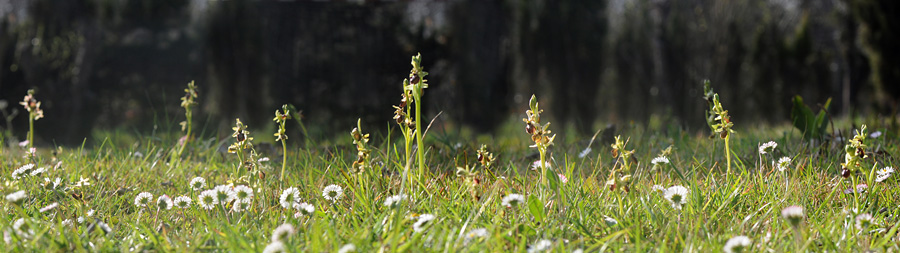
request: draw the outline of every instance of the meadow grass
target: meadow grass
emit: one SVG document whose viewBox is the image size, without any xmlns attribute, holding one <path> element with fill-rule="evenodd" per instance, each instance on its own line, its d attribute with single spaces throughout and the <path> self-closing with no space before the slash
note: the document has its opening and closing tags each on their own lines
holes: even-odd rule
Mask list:
<svg viewBox="0 0 900 253">
<path fill-rule="evenodd" d="M 631 123 L 620 127 L 618 134 L 630 139 L 627 148 L 635 150 L 629 191 L 613 190 L 605 183 L 610 170 L 622 162 L 610 156 L 610 144 L 597 139 L 586 152 L 589 136 L 579 136 L 566 128 L 547 155 L 553 172 L 561 175 L 557 191 L 542 186 L 540 171 L 530 169 L 538 156 L 519 120 L 511 120 L 494 135 L 475 136 L 455 128 L 439 128 L 425 136 L 425 175 L 408 185 L 404 167 L 414 166 L 403 153 L 404 140 L 393 133 L 374 133 L 369 144 L 371 167 L 356 175 L 347 172 L 358 156 L 349 136 L 335 138 L 327 144 L 300 145 L 288 142 L 284 178 L 281 182 L 282 154 L 262 154 L 261 180 L 244 183 L 235 180 L 234 172 L 237 156 L 219 151 L 219 146 L 231 140 L 201 139 L 188 143 L 179 162 L 169 162 L 172 149 L 180 149 L 176 136 L 161 137 L 111 132 L 90 147 L 40 148 L 34 156 L 26 156 L 26 148 L 4 148 L 0 192 L 9 195 L 24 190 L 24 199 L 3 201 L 1 248 L 11 251 L 218 251 L 255 252 L 281 245 L 289 252 L 335 252 L 350 244 L 359 252 L 517 252 L 546 250 L 556 252 L 638 251 L 723 251 L 728 239 L 742 235 L 751 240 L 746 252 L 827 251 L 898 251 L 896 176 L 877 183 L 870 176 L 858 179 L 869 187 L 859 194 L 844 193 L 854 185 L 841 176 L 842 143 L 810 147 L 793 128 L 785 126 L 762 126 L 738 130 L 731 140 L 732 175 L 727 176 L 722 143 L 663 124 L 650 128 Z M 247 184 L 255 192 L 249 209 L 238 212 L 231 210 L 236 202 L 205 209 L 198 204 L 201 191 L 228 184 Z M 867 139 L 869 157 L 863 160 L 866 169 L 894 166 L 898 143 L 896 134 L 885 132 L 879 137 Z M 295 208 L 283 208 L 279 198 L 288 187 L 297 187 L 301 201 L 314 207 L 311 214 L 298 215 Z M 490 172 L 475 166 L 468 175 L 456 175 L 457 168 L 476 164 L 475 152 L 483 143 L 496 157 Z M 173 199 L 183 195 L 193 199 L 189 208 L 161 209 L 156 201 L 163 194 Z M 783 208 L 801 205 L 804 217 L 795 229 L 782 215 Z M 679 184 L 687 189 L 682 205 L 668 201 L 664 190 Z M 47 171 L 14 179 L 11 173 L 26 163 Z M 323 188 L 331 184 L 341 187 L 344 194 L 334 202 L 323 197 Z M 295 231 L 273 241 L 273 229 L 290 223 Z M 144 191 L 153 195 L 146 207 L 135 205 L 135 198 Z M 772 140 L 778 143 L 775 149 L 760 156 L 758 145 Z M 668 146 L 673 147 L 666 163 L 650 164 Z M 189 184 L 195 176 L 205 178 L 206 187 L 194 191 Z M 779 171 L 774 162 L 783 156 L 792 158 L 785 171 Z M 858 214 L 871 214 L 871 225 L 858 228 Z M 512 194 L 522 194 L 520 203 L 506 203 L 502 200 Z M 40 212 L 55 202 L 57 207 Z"/>
</svg>

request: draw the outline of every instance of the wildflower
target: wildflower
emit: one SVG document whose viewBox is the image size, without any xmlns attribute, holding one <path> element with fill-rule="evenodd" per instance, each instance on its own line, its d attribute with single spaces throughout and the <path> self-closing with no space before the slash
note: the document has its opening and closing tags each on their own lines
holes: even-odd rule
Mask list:
<svg viewBox="0 0 900 253">
<path fill-rule="evenodd" d="M 863 193 L 867 190 L 868 186 L 867 184 L 858 184 L 855 188 L 855 193 Z M 844 192 L 846 194 L 854 194 L 854 189 L 845 189 Z"/>
<path fill-rule="evenodd" d="M 35 165 L 33 164 L 26 164 L 13 171 L 12 176 L 13 179 L 19 179 L 24 175 L 28 174 L 33 169 Z"/>
<path fill-rule="evenodd" d="M 763 144 L 759 146 L 759 150 L 758 148 L 760 154 L 766 154 L 774 151 L 778 144 L 777 143 L 773 141 L 769 141 L 769 142 Z"/>
<path fill-rule="evenodd" d="M 80 224 L 84 222 L 85 218 L 81 216 L 79 216 L 76 220 L 76 222 Z"/>
<path fill-rule="evenodd" d="M 855 225 L 857 229 L 862 230 L 860 231 L 865 230 L 872 225 L 872 219 L 873 219 L 872 215 L 871 215 L 867 213 L 863 213 L 858 215 L 855 220 L 856 221 Z"/>
<path fill-rule="evenodd" d="M 489 234 L 489 232 L 484 228 L 478 228 L 472 230 L 467 233 L 464 239 L 464 243 L 467 244 L 471 241 L 480 238 L 486 238 Z"/>
<path fill-rule="evenodd" d="M 740 235 L 742 236 L 736 236 L 728 240 L 723 248 L 724 252 L 729 253 L 733 253 L 737 252 L 738 253 L 743 252 L 750 247 L 752 242 L 750 238 L 746 236 Z"/>
<path fill-rule="evenodd" d="M 408 197 L 404 194 L 397 194 L 399 195 L 395 195 L 387 197 L 384 202 L 384 206 L 391 208 L 394 208 L 399 206 L 401 202 L 407 198 Z"/>
<path fill-rule="evenodd" d="M 44 207 L 39 210 L 42 213 L 44 213 L 52 210 L 59 206 L 57 202 L 55 202 L 51 204 Z"/>
<path fill-rule="evenodd" d="M 87 211 L 86 214 L 88 217 L 92 217 L 94 215 L 95 211 L 94 209 L 91 209 Z"/>
<path fill-rule="evenodd" d="M 298 214 L 301 216 L 307 216 L 312 215 L 315 209 L 313 205 L 303 202 L 305 203 L 293 204 L 293 208 L 299 211 L 295 214 L 295 218 L 299 218 Z"/>
<path fill-rule="evenodd" d="M 605 215 L 603 219 L 606 224 L 607 225 L 611 227 L 617 225 L 618 223 L 618 221 L 616 219 L 606 216 Z"/>
<path fill-rule="evenodd" d="M 263 157 L 261 158 L 260 158 L 256 161 L 260 163 L 271 161 L 270 160 L 270 158 L 268 157 Z"/>
<path fill-rule="evenodd" d="M 80 177 L 80 180 L 76 182 L 73 186 L 76 187 L 88 186 L 91 185 L 88 178 L 86 178 Z"/>
<path fill-rule="evenodd" d="M 212 209 L 219 203 L 216 197 L 216 192 L 213 190 L 208 190 L 204 191 L 199 195 L 198 200 L 199 205 L 205 209 L 210 210 Z"/>
<path fill-rule="evenodd" d="M 165 195 L 161 195 L 157 200 L 157 205 L 159 209 L 164 210 L 169 210 L 173 207 L 173 203 L 172 199 L 169 196 Z"/>
<path fill-rule="evenodd" d="M 241 185 L 234 187 L 234 188 L 232 192 L 233 198 L 235 198 L 242 201 L 248 201 L 254 196 L 253 194 L 253 190 L 249 187 L 245 185 Z"/>
<path fill-rule="evenodd" d="M 36 153 L 36 148 L 32 148 L 34 147 L 30 148 L 26 151 L 26 153 L 25 158 L 34 157 L 35 157 Z"/>
<path fill-rule="evenodd" d="M 204 178 L 200 177 L 194 177 L 190 182 L 190 186 L 193 190 L 197 191 L 201 190 L 205 187 L 206 183 L 206 181 Z"/>
<path fill-rule="evenodd" d="M 590 147 L 588 147 L 586 148 L 579 153 L 579 158 L 583 158 L 589 154 L 592 150 Z"/>
<path fill-rule="evenodd" d="M 540 160 L 537 160 L 533 162 L 531 168 L 533 170 L 537 170 L 541 168 L 541 165 Z M 552 166 L 549 160 L 544 162 L 544 165 L 547 169 L 551 169 L 552 167 Z"/>
<path fill-rule="evenodd" d="M 23 201 L 26 196 L 25 190 L 21 190 L 7 195 L 6 198 L 7 201 L 15 204 L 19 204 Z"/>
<path fill-rule="evenodd" d="M 557 174 L 559 178 L 560 182 L 564 184 L 568 182 L 568 178 L 564 175 L 560 173 L 557 173 Z"/>
<path fill-rule="evenodd" d="M 273 230 L 272 236 L 271 238 L 272 242 L 276 242 L 281 241 L 287 238 L 295 233 L 295 231 L 294 227 L 290 224 L 285 223 L 279 226 Z"/>
<path fill-rule="evenodd" d="M 340 199 L 343 193 L 343 189 L 340 186 L 332 184 L 327 186 L 323 189 L 323 197 L 328 200 L 335 202 Z"/>
<path fill-rule="evenodd" d="M 179 208 L 184 209 L 188 208 L 189 207 L 191 203 L 191 199 L 189 197 L 185 196 L 179 196 L 174 199 L 174 205 Z"/>
<path fill-rule="evenodd" d="M 264 248 L 263 253 L 279 253 L 286 252 L 285 250 L 285 246 L 282 242 L 278 241 L 273 241 L 268 245 Z"/>
<path fill-rule="evenodd" d="M 73 225 L 73 221 L 70 219 L 66 219 L 61 222 L 61 225 L 65 226 L 69 226 Z"/>
<path fill-rule="evenodd" d="M 44 187 L 52 190 L 53 189 L 57 189 L 61 184 L 61 178 L 58 177 L 54 179 L 56 180 L 51 181 L 50 179 L 45 177 L 44 180 Z"/>
<path fill-rule="evenodd" d="M 435 218 L 435 216 L 431 214 L 421 214 L 423 215 L 419 215 L 418 219 L 413 225 L 413 230 L 416 232 L 420 232 L 425 230 L 432 222 Z"/>
<path fill-rule="evenodd" d="M 145 192 L 141 192 L 143 193 L 138 194 L 135 199 L 135 205 L 139 207 L 146 207 L 150 202 L 153 197 L 151 193 Z"/>
<path fill-rule="evenodd" d="M 215 192 L 215 196 L 219 204 L 225 205 L 235 199 L 232 195 L 233 190 L 230 186 L 226 185 L 218 185 L 213 189 Z"/>
<path fill-rule="evenodd" d="M 32 171 L 30 173 L 31 176 L 37 176 L 47 171 L 48 170 L 44 167 L 39 167 L 39 168 Z"/>
<path fill-rule="evenodd" d="M 687 202 L 687 195 L 689 192 L 688 188 L 678 185 L 669 187 L 669 188 L 665 190 L 664 194 L 664 198 L 671 202 L 673 208 L 677 209 L 681 209 L 681 205 L 686 204 Z"/>
<path fill-rule="evenodd" d="M 34 236 L 34 232 L 31 227 L 30 224 L 26 223 L 25 219 L 23 218 L 19 218 L 21 219 L 16 220 L 13 225 L 13 229 L 16 234 L 23 238 L 30 238 L 33 234 Z"/>
<path fill-rule="evenodd" d="M 669 160 L 667 157 L 663 156 L 660 156 L 655 158 L 650 162 L 654 165 L 658 165 L 662 163 L 667 164 L 669 164 Z"/>
<path fill-rule="evenodd" d="M 501 203 L 502 205 L 507 207 L 508 208 L 512 208 L 517 206 L 520 204 L 525 202 L 524 196 L 520 194 L 510 194 L 501 199 Z"/>
<path fill-rule="evenodd" d="M 880 131 L 876 131 L 872 133 L 868 136 L 872 138 L 877 138 L 881 136 L 882 134 L 882 132 Z"/>
<path fill-rule="evenodd" d="M 892 167 L 886 167 L 876 171 L 877 175 L 876 180 L 876 182 L 882 182 L 886 180 L 893 174 L 894 170 Z"/>
<path fill-rule="evenodd" d="M 339 253 L 345 253 L 356 252 L 357 250 L 355 245 L 351 243 L 349 243 L 344 245 L 336 252 Z"/>
<path fill-rule="evenodd" d="M 791 158 L 789 157 L 783 157 L 779 159 L 775 165 L 779 171 L 785 171 L 789 167 L 791 162 Z"/>
<path fill-rule="evenodd" d="M 247 210 L 251 207 L 252 201 L 252 199 L 246 199 L 242 200 L 240 199 L 236 199 L 233 204 L 232 209 L 233 212 L 241 212 Z"/>
<path fill-rule="evenodd" d="M 793 227 L 799 227 L 800 223 L 805 217 L 803 207 L 794 205 L 796 206 L 790 206 L 782 210 L 782 217 L 788 221 Z"/>
<path fill-rule="evenodd" d="M 300 193 L 298 189 L 294 187 L 290 187 L 290 188 L 285 189 L 281 195 L 279 200 L 282 207 L 286 209 L 291 208 L 295 203 L 299 202 L 300 198 Z"/>
<path fill-rule="evenodd" d="M 665 192 L 665 188 L 659 185 L 653 185 L 651 188 L 652 191 L 657 191 L 661 193 L 664 193 Z"/>
<path fill-rule="evenodd" d="M 20 147 L 24 148 L 25 147 L 29 145 L 27 144 L 31 143 L 27 140 L 25 140 L 18 143 L 19 148 Z"/>
<path fill-rule="evenodd" d="M 529 246 L 527 251 L 528 253 L 541 252 L 546 251 L 551 249 L 552 245 L 552 241 L 545 239 L 543 239 Z"/>
</svg>

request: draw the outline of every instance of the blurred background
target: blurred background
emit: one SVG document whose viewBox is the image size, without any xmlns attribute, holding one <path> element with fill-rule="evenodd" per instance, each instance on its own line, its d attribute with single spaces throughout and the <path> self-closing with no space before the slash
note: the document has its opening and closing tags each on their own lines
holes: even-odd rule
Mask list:
<svg viewBox="0 0 900 253">
<path fill-rule="evenodd" d="M 96 131 L 119 129 L 140 133 L 162 130 L 176 131 L 184 115 L 179 100 L 187 83 L 195 79 L 200 90 L 200 104 L 195 111 L 195 126 L 225 134 L 238 116 L 252 128 L 271 128 L 274 110 L 287 102 L 303 110 L 304 122 L 323 131 L 349 132 L 358 117 L 373 129 L 386 129 L 400 99 L 401 81 L 409 74 L 411 56 L 421 51 L 431 85 L 423 98 L 428 116 L 443 110 L 442 119 L 488 134 L 509 119 L 521 118 L 531 94 L 537 94 L 550 121 L 590 135 L 600 126 L 621 122 L 645 122 L 656 116 L 686 129 L 705 130 L 702 80 L 709 79 L 738 124 L 779 123 L 790 121 L 791 97 L 799 94 L 814 111 L 832 97 L 831 115 L 897 115 L 900 89 L 900 1 L 892 0 L 465 0 L 425 1 L 109 0 L 0 0 L 0 100 L 0 107 L 6 119 L 0 126 L 7 135 L 23 139 L 27 130 L 27 114 L 18 104 L 29 88 L 36 88 L 47 117 L 36 122 L 37 142 L 76 145 Z"/>
</svg>

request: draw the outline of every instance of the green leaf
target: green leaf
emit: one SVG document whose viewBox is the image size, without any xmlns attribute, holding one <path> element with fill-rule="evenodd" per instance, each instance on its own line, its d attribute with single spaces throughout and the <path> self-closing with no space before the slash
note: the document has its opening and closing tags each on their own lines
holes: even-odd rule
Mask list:
<svg viewBox="0 0 900 253">
<path fill-rule="evenodd" d="M 533 216 L 536 222 L 542 222 L 545 216 L 544 208 L 543 204 L 538 197 L 534 195 L 530 195 L 527 202 L 528 208 L 529 210 Z"/>
</svg>

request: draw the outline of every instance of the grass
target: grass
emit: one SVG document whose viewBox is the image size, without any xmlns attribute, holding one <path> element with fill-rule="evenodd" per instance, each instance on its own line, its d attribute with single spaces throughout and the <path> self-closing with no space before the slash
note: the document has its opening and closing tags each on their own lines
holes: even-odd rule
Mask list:
<svg viewBox="0 0 900 253">
<path fill-rule="evenodd" d="M 199 193 L 187 185 L 194 176 L 207 179 L 206 190 L 234 179 L 235 155 L 218 151 L 218 139 L 190 141 L 180 162 L 168 163 L 168 153 L 177 146 L 177 136 L 146 136 L 115 132 L 90 147 L 72 147 L 59 150 L 40 148 L 34 158 L 24 158 L 25 149 L 3 148 L 0 191 L 6 195 L 23 189 L 27 195 L 20 204 L 3 201 L 0 222 L 4 235 L 0 247 L 12 251 L 217 251 L 260 252 L 270 243 L 273 229 L 288 222 L 297 232 L 282 240 L 289 252 L 333 251 L 352 243 L 359 252 L 394 251 L 431 252 L 477 251 L 524 252 L 544 238 L 550 242 L 548 249 L 556 252 L 641 251 L 721 251 L 729 238 L 746 234 L 752 241 L 749 251 L 898 251 L 896 176 L 881 183 L 862 177 L 869 189 L 857 195 L 843 193 L 852 183 L 840 176 L 843 148 L 839 144 L 810 148 L 798 133 L 787 126 L 740 128 L 731 140 L 733 175 L 727 176 L 721 142 L 672 128 L 646 128 L 632 123 L 619 132 L 635 152 L 630 192 L 609 190 L 604 182 L 617 160 L 611 157 L 609 143 L 595 142 L 587 156 L 579 157 L 589 138 L 557 129 L 562 136 L 550 150 L 552 170 L 568 178 L 557 191 L 540 187 L 539 172 L 528 169 L 537 158 L 520 120 L 512 120 L 494 136 L 472 136 L 456 129 L 434 129 L 425 139 L 426 174 L 411 187 L 403 178 L 404 166 L 415 166 L 403 159 L 403 138 L 375 133 L 369 145 L 374 166 L 355 176 L 346 172 L 356 158 L 355 147 L 349 146 L 350 138 L 331 140 L 329 145 L 296 146 L 297 139 L 289 139 L 284 181 L 280 181 L 281 154 L 262 154 L 271 160 L 263 163 L 265 176 L 254 185 L 252 208 L 243 212 L 231 212 L 230 204 L 207 211 L 196 204 Z M 868 141 L 871 157 L 864 160 L 866 168 L 894 166 L 898 143 L 896 133 L 887 133 Z M 475 181 L 455 174 L 456 167 L 475 164 L 475 150 L 483 143 L 498 157 L 491 173 L 476 168 Z M 295 211 L 281 207 L 279 197 L 287 187 L 298 187 L 302 201 L 314 205 L 315 213 L 295 219 Z M 675 209 L 653 185 L 665 187 L 681 185 L 689 189 L 684 206 Z M 164 194 L 173 198 L 184 195 L 194 199 L 188 209 L 157 210 L 156 198 Z M 792 205 L 802 206 L 806 216 L 796 233 L 781 215 L 781 210 Z M 49 169 L 41 175 L 12 179 L 12 171 L 29 162 Z M 336 203 L 323 198 L 322 189 L 331 183 L 342 187 L 345 193 Z M 873 215 L 873 224 L 862 232 L 855 227 L 855 213 L 850 208 Z M 650 160 L 672 145 L 671 163 L 653 170 Z M 526 202 L 511 208 L 501 205 L 501 199 L 510 194 L 523 194 Z M 760 157 L 756 146 L 772 139 L 779 144 L 774 153 Z M 783 173 L 773 169 L 772 162 L 784 156 L 792 157 L 791 167 Z M 383 205 L 387 197 L 403 193 L 409 197 L 394 209 Z M 135 206 L 135 197 L 143 191 L 154 195 L 148 207 Z M 421 214 L 432 214 L 436 217 L 418 232 L 412 229 Z M 34 233 L 16 233 L 13 224 L 21 217 Z M 470 231 L 485 227 L 487 236 L 468 238 Z M 44 182 L 59 177 L 63 183 L 55 189 Z M 59 207 L 43 213 L 39 209 L 56 202 Z M 263 138 L 271 133 L 253 132 Z"/>
</svg>

